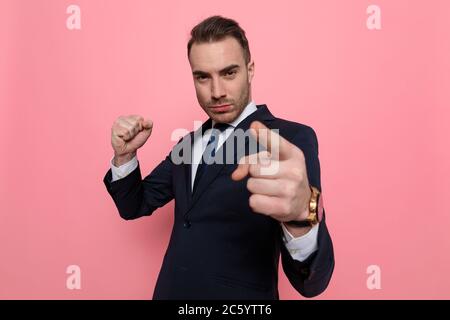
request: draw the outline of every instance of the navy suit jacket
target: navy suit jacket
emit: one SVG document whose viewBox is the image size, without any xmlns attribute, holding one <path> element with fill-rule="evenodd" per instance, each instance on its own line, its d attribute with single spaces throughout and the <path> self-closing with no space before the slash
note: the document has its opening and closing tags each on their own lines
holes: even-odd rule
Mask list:
<svg viewBox="0 0 450 320">
<path fill-rule="evenodd" d="M 158 208 L 175 199 L 174 225 L 152 299 L 278 299 L 278 269 L 280 254 L 284 272 L 292 285 L 303 296 L 312 297 L 324 291 L 328 285 L 334 268 L 333 246 L 324 218 L 319 226 L 318 237 L 318 249 L 303 262 L 294 260 L 282 242 L 282 230 L 279 222 L 265 215 L 253 212 L 249 205 L 249 192 L 246 186 L 248 177 L 240 181 L 233 181 L 230 176 L 238 164 L 209 164 L 193 195 L 191 191 L 191 164 L 176 164 L 169 154 L 149 175 L 142 179 L 139 166 L 125 178 L 112 182 L 111 169 L 105 176 L 104 183 L 116 206 L 121 217 L 127 220 L 150 215 Z M 242 121 L 236 128 L 247 130 L 253 120 L 259 120 L 272 129 L 278 129 L 280 135 L 301 149 L 305 156 L 308 177 L 310 184 L 321 190 L 317 137 L 313 129 L 305 125 L 273 117 L 266 105 L 259 105 L 257 110 Z M 204 128 L 211 127 L 211 118 L 203 124 Z M 187 137 L 194 137 L 192 132 L 177 143 L 188 141 Z"/>
</svg>

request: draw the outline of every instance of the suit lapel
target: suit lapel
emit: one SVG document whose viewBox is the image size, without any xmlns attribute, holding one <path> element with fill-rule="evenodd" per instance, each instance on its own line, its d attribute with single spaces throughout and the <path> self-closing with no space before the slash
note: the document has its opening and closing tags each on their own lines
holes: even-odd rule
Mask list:
<svg viewBox="0 0 450 320">
<path fill-rule="evenodd" d="M 190 142 L 191 157 L 189 163 L 184 163 L 180 166 L 182 167 L 180 185 L 185 186 L 184 194 L 184 198 L 186 205 L 186 213 L 190 209 L 192 200 L 192 166 L 193 158 L 192 160 L 193 153 L 195 134 L 195 132 L 190 132 L 190 139 L 189 144 Z M 203 123 L 201 129 L 200 129 L 202 133 L 213 125 L 211 119 L 209 119 Z"/>
</svg>

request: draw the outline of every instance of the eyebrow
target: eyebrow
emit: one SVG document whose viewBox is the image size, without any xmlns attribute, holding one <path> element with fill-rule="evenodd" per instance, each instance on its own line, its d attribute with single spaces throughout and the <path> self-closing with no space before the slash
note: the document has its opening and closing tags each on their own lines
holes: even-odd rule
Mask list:
<svg viewBox="0 0 450 320">
<path fill-rule="evenodd" d="M 219 71 L 220 74 L 224 74 L 236 68 L 239 68 L 240 66 L 236 64 L 232 64 L 224 68 Z M 198 70 L 196 70 L 192 72 L 195 77 L 197 75 L 206 76 L 210 74 L 207 72 L 202 71 Z"/>
</svg>

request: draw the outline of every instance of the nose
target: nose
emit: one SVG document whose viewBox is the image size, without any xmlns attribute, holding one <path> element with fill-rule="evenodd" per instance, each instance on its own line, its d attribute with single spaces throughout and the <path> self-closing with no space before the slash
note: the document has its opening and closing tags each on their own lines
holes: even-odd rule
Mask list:
<svg viewBox="0 0 450 320">
<path fill-rule="evenodd" d="M 212 84 L 211 92 L 212 96 L 213 99 L 218 100 L 224 97 L 226 97 L 226 94 L 224 86 L 221 81 L 222 80 L 215 78 L 217 79 L 213 79 Z"/>
</svg>

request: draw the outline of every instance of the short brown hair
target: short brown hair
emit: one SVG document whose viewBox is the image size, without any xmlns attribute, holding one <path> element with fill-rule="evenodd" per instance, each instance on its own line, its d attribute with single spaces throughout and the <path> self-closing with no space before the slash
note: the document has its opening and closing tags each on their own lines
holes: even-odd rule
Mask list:
<svg viewBox="0 0 450 320">
<path fill-rule="evenodd" d="M 246 37 L 245 32 L 235 20 L 216 15 L 207 18 L 195 26 L 191 31 L 191 38 L 188 43 L 187 48 L 188 58 L 190 53 L 191 48 L 194 43 L 202 43 L 219 41 L 227 37 L 232 37 L 238 41 L 244 51 L 244 58 L 246 63 L 250 63 L 251 57 L 248 41 Z"/>
</svg>

